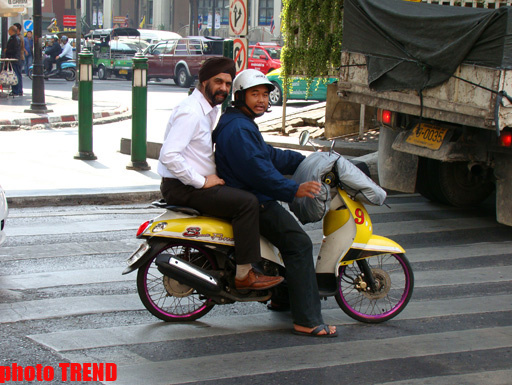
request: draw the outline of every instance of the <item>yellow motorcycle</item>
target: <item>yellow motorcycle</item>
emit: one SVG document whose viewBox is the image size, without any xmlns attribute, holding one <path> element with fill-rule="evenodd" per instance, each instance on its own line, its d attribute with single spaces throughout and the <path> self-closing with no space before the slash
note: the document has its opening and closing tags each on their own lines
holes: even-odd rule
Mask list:
<svg viewBox="0 0 512 385">
<path fill-rule="evenodd" d="M 127 260 L 128 265 L 123 274 L 138 270 L 137 279 L 138 293 L 145 307 L 155 316 L 165 321 L 178 322 L 195 320 L 206 314 L 216 305 L 252 301 L 265 302 L 271 298 L 273 290 L 263 291 L 238 292 L 234 285 L 235 264 L 233 231 L 230 222 L 220 219 L 201 215 L 198 211 L 187 207 L 168 206 L 161 202 L 154 202 L 156 206 L 166 210 L 160 216 L 141 224 L 136 236 L 144 241 Z M 375 323 L 384 322 L 398 315 L 407 306 L 413 291 L 414 275 L 403 248 L 394 241 L 374 234 L 371 219 L 363 203 L 351 197 L 333 171 L 323 178 L 323 182 L 331 188 L 332 194 L 329 209 L 323 219 L 323 239 L 316 265 L 317 280 L 321 297 L 334 296 L 339 306 L 347 315 L 362 322 Z M 278 252 L 263 236 L 261 240 L 262 263 L 259 267 L 266 275 L 278 275 L 279 270 L 285 268 L 283 261 Z"/>
</svg>

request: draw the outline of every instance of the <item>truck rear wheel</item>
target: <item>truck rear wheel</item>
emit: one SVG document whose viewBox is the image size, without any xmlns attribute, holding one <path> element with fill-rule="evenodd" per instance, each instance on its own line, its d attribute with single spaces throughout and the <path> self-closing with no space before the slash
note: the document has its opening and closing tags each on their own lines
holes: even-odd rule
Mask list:
<svg viewBox="0 0 512 385">
<path fill-rule="evenodd" d="M 494 190 L 494 184 L 491 179 L 491 174 L 490 169 L 484 169 L 476 165 L 470 169 L 467 162 L 443 162 L 432 159 L 423 159 L 420 163 L 420 169 L 418 173 L 419 180 L 422 180 L 418 184 L 418 191 L 428 199 L 438 202 L 458 207 L 468 207 L 476 205 L 485 200 Z"/>
</svg>

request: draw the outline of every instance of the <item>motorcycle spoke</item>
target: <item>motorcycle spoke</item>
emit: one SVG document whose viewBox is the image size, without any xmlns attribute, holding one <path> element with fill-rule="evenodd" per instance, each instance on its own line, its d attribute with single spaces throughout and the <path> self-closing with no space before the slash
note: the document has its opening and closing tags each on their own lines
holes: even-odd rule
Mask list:
<svg viewBox="0 0 512 385">
<path fill-rule="evenodd" d="M 409 264 L 403 254 L 385 254 L 366 259 L 367 264 L 375 283 L 374 289 L 368 290 L 368 282 L 360 270 L 357 263 L 340 267 L 340 275 L 338 280 L 339 290 L 336 298 L 342 309 L 350 316 L 358 320 L 366 322 L 382 322 L 395 316 L 405 307 L 412 293 L 413 277 Z"/>
<path fill-rule="evenodd" d="M 164 276 L 158 269 L 155 263 L 156 258 L 162 255 L 177 258 L 207 270 L 214 269 L 214 259 L 209 256 L 206 252 L 199 248 L 190 244 L 175 243 L 170 245 L 152 258 L 148 263 L 139 270 L 138 279 L 138 291 L 142 301 L 148 310 L 154 315 L 166 321 L 185 321 L 197 319 L 208 312 L 213 306 L 209 299 L 204 297 L 196 291 L 188 286 L 169 277 Z"/>
</svg>

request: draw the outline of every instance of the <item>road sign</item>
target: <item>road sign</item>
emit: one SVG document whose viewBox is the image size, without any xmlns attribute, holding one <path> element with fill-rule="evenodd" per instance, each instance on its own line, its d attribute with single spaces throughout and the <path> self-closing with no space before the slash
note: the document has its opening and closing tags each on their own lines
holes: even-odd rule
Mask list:
<svg viewBox="0 0 512 385">
<path fill-rule="evenodd" d="M 126 17 L 122 16 L 114 16 L 113 19 L 113 23 L 115 24 L 119 24 L 123 25 L 126 21 Z"/>
<path fill-rule="evenodd" d="M 33 21 L 31 20 L 25 20 L 23 23 L 23 28 L 26 32 L 31 31 L 33 31 Z"/>
<path fill-rule="evenodd" d="M 76 27 L 76 15 L 64 15 L 63 18 L 63 26 L 68 27 Z"/>
<path fill-rule="evenodd" d="M 248 38 L 236 38 L 233 42 L 233 58 L 235 62 L 236 68 L 236 73 L 237 75 L 242 71 L 247 68 L 247 60 Z"/>
<path fill-rule="evenodd" d="M 230 0 L 230 8 L 229 15 L 230 25 L 229 36 L 246 36 L 248 31 L 248 25 L 247 18 L 248 20 L 247 5 L 247 0 Z"/>
</svg>

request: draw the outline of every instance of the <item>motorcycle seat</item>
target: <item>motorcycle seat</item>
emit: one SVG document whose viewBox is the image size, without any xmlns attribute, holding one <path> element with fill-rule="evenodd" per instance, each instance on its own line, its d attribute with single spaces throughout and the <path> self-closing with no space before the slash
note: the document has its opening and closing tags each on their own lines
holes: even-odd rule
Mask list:
<svg viewBox="0 0 512 385">
<path fill-rule="evenodd" d="M 197 210 L 189 207 L 172 205 L 167 204 L 165 200 L 163 199 L 159 199 L 161 200 L 154 201 L 152 202 L 152 206 L 173 211 L 176 212 L 180 212 L 189 215 L 194 215 L 199 216 L 202 214 Z"/>
</svg>

